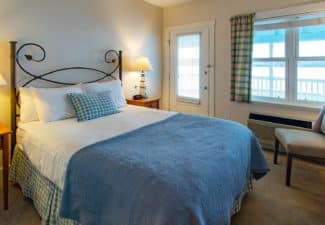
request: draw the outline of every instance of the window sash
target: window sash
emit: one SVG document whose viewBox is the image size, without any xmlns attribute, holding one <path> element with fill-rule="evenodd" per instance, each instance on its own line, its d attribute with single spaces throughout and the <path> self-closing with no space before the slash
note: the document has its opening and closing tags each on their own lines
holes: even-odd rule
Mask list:
<svg viewBox="0 0 325 225">
<path fill-rule="evenodd" d="M 256 80 L 252 79 L 252 92 L 252 96 L 253 100 L 256 99 L 257 95 L 253 95 L 254 90 L 255 91 L 253 82 L 256 81 L 257 81 L 258 84 L 262 86 L 266 84 L 264 83 L 263 85 L 263 80 L 265 83 L 265 80 L 270 87 L 269 90 L 270 95 L 276 95 L 276 93 L 279 93 L 279 87 L 281 90 L 281 82 L 280 84 L 276 81 L 282 80 L 282 79 L 276 76 L 274 76 L 273 70 L 275 65 L 270 64 L 271 67 L 272 65 L 272 68 L 269 68 L 270 72 L 270 77 L 259 77 L 259 80 Z M 277 63 L 278 62 L 283 63 L 283 65 L 285 69 L 285 73 L 284 82 L 286 83 L 287 70 L 286 67 L 287 69 L 286 63 L 287 65 L 287 60 L 285 59 L 279 60 L 278 58 L 277 60 L 267 59 L 263 60 L 259 59 L 260 60 L 253 60 L 253 66 L 255 62 Z M 286 98 L 286 93 L 285 91 L 283 98 L 282 97 L 271 97 L 258 95 L 259 98 L 260 97 L 268 99 L 278 99 L 285 100 Z M 263 89 L 259 89 L 258 91 L 264 92 Z M 280 67 L 281 69 L 281 65 L 280 63 Z M 285 89 L 286 91 L 286 86 Z"/>
<path fill-rule="evenodd" d="M 271 97 L 257 96 L 251 95 L 252 101 L 274 103 L 278 104 L 291 105 L 297 105 L 317 107 L 325 103 L 323 102 L 318 102 L 307 100 L 298 100 L 298 92 L 297 88 L 298 84 L 298 61 L 306 61 L 310 62 L 317 61 L 325 61 L 325 56 L 309 57 L 299 57 L 299 27 L 292 27 L 286 29 L 285 45 L 285 49 L 286 57 L 280 58 L 253 58 L 253 62 L 285 62 L 286 70 L 285 83 L 286 81 L 285 95 L 285 99 Z"/>
</svg>

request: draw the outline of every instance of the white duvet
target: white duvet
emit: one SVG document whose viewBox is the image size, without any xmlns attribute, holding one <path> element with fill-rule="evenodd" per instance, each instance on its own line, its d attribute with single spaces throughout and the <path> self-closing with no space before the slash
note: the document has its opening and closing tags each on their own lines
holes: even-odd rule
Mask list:
<svg viewBox="0 0 325 225">
<path fill-rule="evenodd" d="M 121 113 L 89 121 L 79 123 L 74 119 L 70 119 L 53 122 L 45 123 L 39 121 L 26 123 L 19 123 L 17 133 L 17 144 L 26 154 L 35 167 L 45 176 L 53 182 L 60 188 L 63 189 L 66 168 L 70 159 L 74 153 L 87 146 L 145 126 L 165 119 L 176 113 L 150 109 L 142 107 L 130 106 L 130 105 L 121 109 Z M 86 166 L 91 166 L 94 162 L 90 162 Z"/>
</svg>

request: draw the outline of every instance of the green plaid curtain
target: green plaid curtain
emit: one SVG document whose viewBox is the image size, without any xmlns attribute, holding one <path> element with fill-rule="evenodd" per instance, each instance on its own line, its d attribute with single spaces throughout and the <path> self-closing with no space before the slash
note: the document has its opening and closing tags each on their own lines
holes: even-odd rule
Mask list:
<svg viewBox="0 0 325 225">
<path fill-rule="evenodd" d="M 251 86 L 251 78 L 252 56 L 253 42 L 254 14 L 250 14 L 248 15 L 244 15 L 236 16 L 231 18 L 231 52 L 232 56 L 231 87 L 231 100 L 238 102 L 250 102 Z"/>
</svg>

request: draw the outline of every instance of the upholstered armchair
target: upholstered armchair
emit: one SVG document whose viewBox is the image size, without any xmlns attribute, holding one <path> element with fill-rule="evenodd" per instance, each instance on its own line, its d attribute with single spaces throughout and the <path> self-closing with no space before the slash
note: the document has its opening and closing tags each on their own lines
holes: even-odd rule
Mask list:
<svg viewBox="0 0 325 225">
<path fill-rule="evenodd" d="M 274 160 L 274 164 L 277 164 L 277 158 L 280 144 L 285 150 L 287 154 L 287 162 L 286 185 L 290 187 L 291 179 L 291 174 L 292 162 L 293 158 L 299 158 L 305 160 L 309 160 L 324 163 L 325 161 L 325 106 L 324 106 L 315 122 L 311 131 L 277 128 L 275 131 L 275 143 Z"/>
</svg>

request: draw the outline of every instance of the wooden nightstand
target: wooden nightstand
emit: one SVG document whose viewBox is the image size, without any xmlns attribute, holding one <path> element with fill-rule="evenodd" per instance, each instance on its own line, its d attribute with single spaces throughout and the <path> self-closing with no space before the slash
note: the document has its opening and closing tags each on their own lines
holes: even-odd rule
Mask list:
<svg viewBox="0 0 325 225">
<path fill-rule="evenodd" d="M 159 109 L 159 103 L 160 99 L 158 98 L 146 98 L 148 99 L 135 100 L 131 99 L 127 99 L 127 104 L 135 105 L 139 106 L 143 106 L 145 107 Z"/>
<path fill-rule="evenodd" d="M 0 124 L 0 141 L 3 151 L 3 161 L 2 159 L 3 165 L 3 186 L 4 208 L 6 211 L 8 208 L 8 197 L 9 179 L 8 181 L 9 173 L 9 137 L 11 133 L 10 129 L 4 125 L 2 124 Z"/>
</svg>

